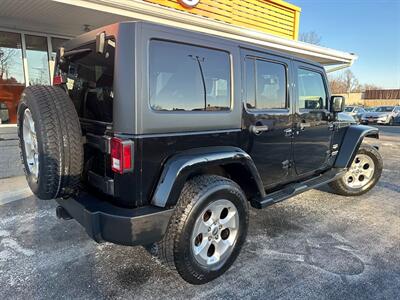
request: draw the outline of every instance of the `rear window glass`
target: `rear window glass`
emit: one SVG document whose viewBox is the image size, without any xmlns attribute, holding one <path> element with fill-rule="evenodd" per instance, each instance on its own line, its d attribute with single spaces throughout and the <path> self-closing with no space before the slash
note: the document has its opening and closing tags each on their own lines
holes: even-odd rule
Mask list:
<svg viewBox="0 0 400 300">
<path fill-rule="evenodd" d="M 150 104 L 153 110 L 162 111 L 223 111 L 230 110 L 231 106 L 230 56 L 227 52 L 177 43 L 155 40 L 150 41 L 149 66 L 150 90 Z"/>
<path fill-rule="evenodd" d="M 248 109 L 257 109 L 261 110 L 276 109 L 283 109 L 287 108 L 287 96 L 286 69 L 284 65 L 277 63 L 251 58 L 246 58 L 246 105 Z"/>
<path fill-rule="evenodd" d="M 67 77 L 67 86 L 69 94 L 72 99 L 80 117 L 93 120 L 105 122 L 112 122 L 113 86 L 114 61 L 115 49 L 115 42 L 108 40 L 107 45 L 103 54 L 96 53 L 95 43 L 83 46 L 77 49 L 90 49 L 90 51 L 71 57 Z"/>
</svg>

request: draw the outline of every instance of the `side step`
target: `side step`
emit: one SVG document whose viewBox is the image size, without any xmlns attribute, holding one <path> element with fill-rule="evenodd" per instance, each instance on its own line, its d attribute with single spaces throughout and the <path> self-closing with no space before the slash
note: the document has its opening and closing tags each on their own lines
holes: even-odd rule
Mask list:
<svg viewBox="0 0 400 300">
<path fill-rule="evenodd" d="M 272 193 L 266 195 L 266 197 L 261 199 L 252 199 L 251 204 L 254 208 L 261 209 L 271 205 L 282 201 L 292 197 L 306 191 L 320 186 L 327 183 L 335 180 L 341 177 L 346 173 L 347 169 L 339 169 L 335 168 L 328 171 L 316 177 L 307 180 L 302 182 L 289 184 L 289 185 L 282 189 Z"/>
</svg>

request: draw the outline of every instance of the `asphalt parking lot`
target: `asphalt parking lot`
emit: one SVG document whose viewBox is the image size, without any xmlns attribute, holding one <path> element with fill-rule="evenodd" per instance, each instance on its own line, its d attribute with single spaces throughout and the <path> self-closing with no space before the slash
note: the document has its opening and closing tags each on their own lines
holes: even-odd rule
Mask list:
<svg viewBox="0 0 400 300">
<path fill-rule="evenodd" d="M 36 299 L 79 298 L 88 299 L 111 298 L 135 298 L 139 299 L 168 298 L 228 299 L 237 298 L 286 299 L 399 299 L 400 295 L 400 127 L 385 128 L 379 143 L 384 160 L 384 169 L 381 180 L 373 190 L 361 197 L 348 198 L 331 194 L 327 187 L 311 191 L 264 210 L 251 210 L 249 236 L 241 254 L 231 269 L 223 276 L 204 286 L 189 285 L 151 258 L 143 248 L 118 246 L 110 244 L 97 244 L 88 238 L 83 228 L 74 221 L 59 221 L 55 215 L 55 203 L 51 201 L 38 201 L 32 196 L 0 205 L 0 294 L 3 299 Z"/>
</svg>

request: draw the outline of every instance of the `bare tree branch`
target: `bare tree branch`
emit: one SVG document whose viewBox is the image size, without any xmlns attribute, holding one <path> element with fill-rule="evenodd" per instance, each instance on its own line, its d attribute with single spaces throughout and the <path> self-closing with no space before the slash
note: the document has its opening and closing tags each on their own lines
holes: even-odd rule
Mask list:
<svg viewBox="0 0 400 300">
<path fill-rule="evenodd" d="M 321 43 L 322 37 L 319 35 L 314 31 L 310 31 L 308 32 L 304 32 L 300 34 L 299 39 L 301 41 L 308 43 L 317 45 L 321 45 Z"/>
</svg>

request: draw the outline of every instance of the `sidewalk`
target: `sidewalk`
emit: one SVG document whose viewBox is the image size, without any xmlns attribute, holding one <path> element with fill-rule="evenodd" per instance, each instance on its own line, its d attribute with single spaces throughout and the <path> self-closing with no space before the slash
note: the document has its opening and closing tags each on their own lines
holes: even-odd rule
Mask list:
<svg viewBox="0 0 400 300">
<path fill-rule="evenodd" d="M 6 178 L 10 177 L 23 175 L 23 170 L 20 159 L 20 152 L 18 144 L 17 130 L 15 126 L 5 126 L 3 125 L 0 129 L 0 178 Z"/>
<path fill-rule="evenodd" d="M 7 203 L 32 196 L 32 192 L 28 186 L 25 176 L 14 177 L 10 178 L 0 179 L 0 206 Z"/>
</svg>

